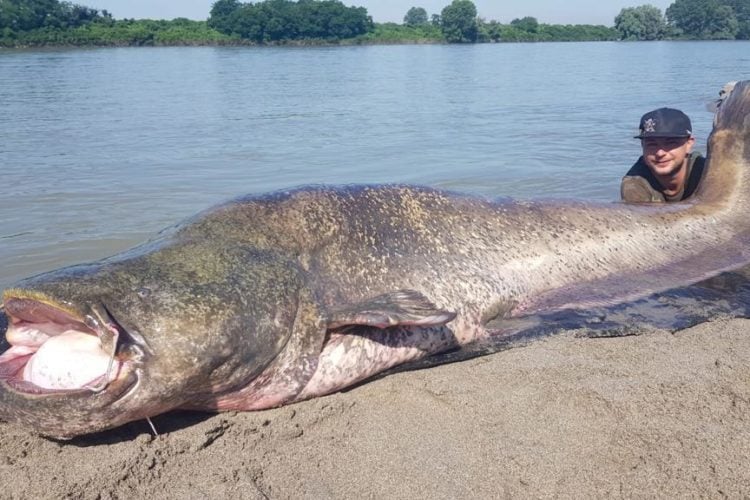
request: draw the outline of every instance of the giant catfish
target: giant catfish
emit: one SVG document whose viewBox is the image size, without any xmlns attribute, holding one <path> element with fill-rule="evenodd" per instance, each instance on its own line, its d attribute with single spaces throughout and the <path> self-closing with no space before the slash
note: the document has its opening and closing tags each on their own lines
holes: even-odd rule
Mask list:
<svg viewBox="0 0 750 500">
<path fill-rule="evenodd" d="M 502 335 L 502 322 L 534 313 L 615 303 L 699 280 L 750 262 L 750 81 L 740 82 L 718 110 L 709 143 L 708 169 L 692 201 L 654 206 L 584 203 L 500 202 L 422 187 L 390 186 L 308 187 L 237 199 L 203 212 L 134 249 L 91 264 L 72 266 L 24 280 L 2 294 L 9 348 L 0 356 L 0 418 L 20 422 L 45 436 L 68 437 L 113 427 L 178 408 L 213 410 L 263 410 L 338 391 L 392 367 Z"/>
</svg>

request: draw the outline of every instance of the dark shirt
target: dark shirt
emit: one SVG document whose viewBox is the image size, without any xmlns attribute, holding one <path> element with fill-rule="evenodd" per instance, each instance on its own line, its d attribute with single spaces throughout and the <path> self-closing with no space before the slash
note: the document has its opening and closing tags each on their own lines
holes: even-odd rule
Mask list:
<svg viewBox="0 0 750 500">
<path fill-rule="evenodd" d="M 621 188 L 621 197 L 624 202 L 669 202 L 685 200 L 694 193 L 703 175 L 705 164 L 705 158 L 698 152 L 693 152 L 688 155 L 685 189 L 673 196 L 666 196 L 663 192 L 663 188 L 646 164 L 641 156 L 622 179 Z"/>
</svg>

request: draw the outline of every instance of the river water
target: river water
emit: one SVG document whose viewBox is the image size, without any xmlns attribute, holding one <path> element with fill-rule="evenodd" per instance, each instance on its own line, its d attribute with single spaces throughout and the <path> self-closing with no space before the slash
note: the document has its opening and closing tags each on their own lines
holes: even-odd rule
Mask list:
<svg viewBox="0 0 750 500">
<path fill-rule="evenodd" d="M 0 164 L 4 194 L 0 200 L 0 289 L 25 276 L 66 265 L 101 258 L 140 242 L 162 228 L 226 198 L 312 183 L 413 182 L 483 195 L 522 198 L 576 198 L 615 202 L 620 178 L 639 154 L 639 143 L 633 139 L 641 113 L 660 106 L 679 107 L 690 115 L 702 150 L 713 118 L 704 107 L 726 81 L 747 78 L 750 62 L 750 42 L 677 42 L 609 43 L 575 43 L 337 47 L 333 48 L 127 48 L 0 51 Z"/>
</svg>

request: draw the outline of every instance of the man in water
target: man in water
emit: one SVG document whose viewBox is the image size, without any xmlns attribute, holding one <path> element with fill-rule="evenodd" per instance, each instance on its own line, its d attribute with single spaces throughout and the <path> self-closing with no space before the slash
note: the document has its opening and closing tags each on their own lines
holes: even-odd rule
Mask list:
<svg viewBox="0 0 750 500">
<path fill-rule="evenodd" d="M 639 133 L 635 138 L 640 139 L 643 154 L 627 173 L 621 182 L 621 199 L 627 202 L 671 202 L 683 200 L 691 196 L 697 187 L 703 173 L 705 160 L 699 152 L 692 151 L 695 142 L 689 117 L 679 110 L 670 108 L 660 108 L 643 115 L 640 122 Z"/>
</svg>

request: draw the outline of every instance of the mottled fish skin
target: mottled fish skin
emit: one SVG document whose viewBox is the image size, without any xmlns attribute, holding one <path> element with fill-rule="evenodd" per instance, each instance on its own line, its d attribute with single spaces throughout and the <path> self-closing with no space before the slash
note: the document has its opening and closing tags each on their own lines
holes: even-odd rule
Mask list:
<svg viewBox="0 0 750 500">
<path fill-rule="evenodd" d="M 414 186 L 315 186 L 240 198 L 208 210 L 160 234 L 155 240 L 97 263 L 70 267 L 24 280 L 5 293 L 6 304 L 28 293 L 46 300 L 83 319 L 94 310 L 106 310 L 126 338 L 119 350 L 124 365 L 120 377 L 101 392 L 82 391 L 31 396 L 0 378 L 0 418 L 21 422 L 42 434 L 65 437 L 97 431 L 178 408 L 249 410 L 273 407 L 339 390 L 391 367 L 487 338 L 487 322 L 564 308 L 610 304 L 691 283 L 750 262 L 750 157 L 749 136 L 750 82 L 739 82 L 719 109 L 710 139 L 707 173 L 695 196 L 684 203 L 649 205 L 498 201 Z"/>
</svg>

